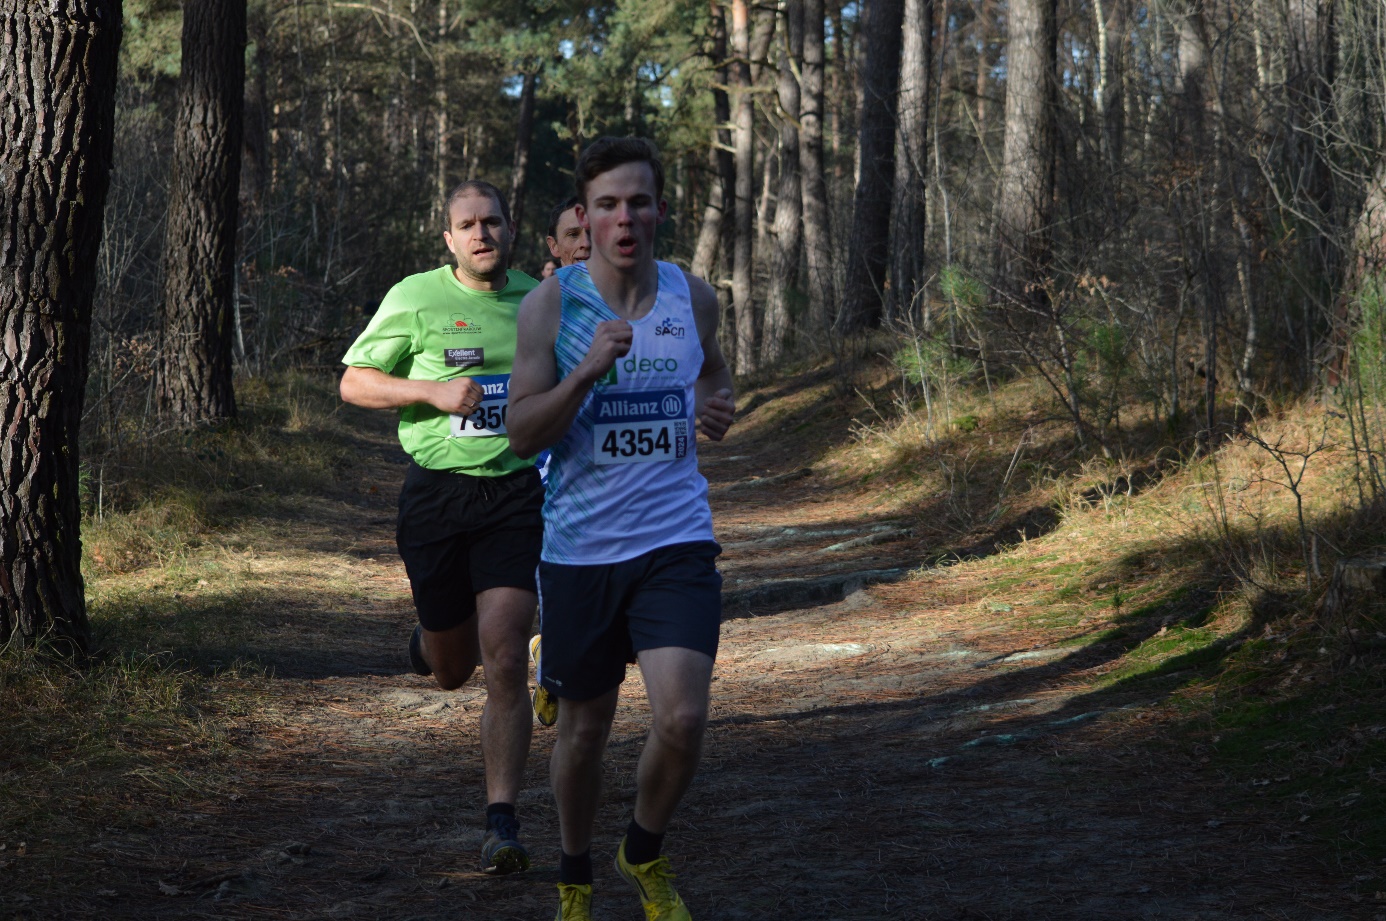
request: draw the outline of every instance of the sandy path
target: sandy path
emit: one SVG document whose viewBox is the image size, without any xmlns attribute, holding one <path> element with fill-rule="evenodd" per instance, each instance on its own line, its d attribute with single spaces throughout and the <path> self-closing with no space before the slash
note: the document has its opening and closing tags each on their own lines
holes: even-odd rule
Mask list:
<svg viewBox="0 0 1386 921">
<path fill-rule="evenodd" d="M 929 576 L 859 588 L 850 574 L 916 567 L 924 554 L 905 522 L 876 516 L 859 495 L 838 495 L 809 476 L 743 485 L 793 470 L 761 443 L 734 440 L 706 452 L 728 595 L 752 602 L 728 607 L 704 764 L 666 845 L 697 919 L 1325 919 L 1374 917 L 1372 906 L 1352 901 L 1348 875 L 1287 829 L 1219 806 L 1220 788 L 1187 757 L 1142 743 L 1142 701 L 1094 695 L 1083 678 L 1087 652 L 1033 648 L 1030 639 L 959 605 Z M 211 796 L 193 797 L 173 828 L 146 833 L 105 829 L 84 855 L 93 885 L 53 906 L 15 905 L 20 917 L 180 918 L 549 919 L 554 914 L 558 832 L 546 774 L 553 731 L 536 728 L 527 787 L 519 807 L 536 868 L 521 877 L 491 879 L 476 871 L 483 805 L 477 731 L 483 687 L 448 694 L 403 670 L 401 652 L 413 617 L 390 527 L 393 486 L 332 524 L 339 546 L 317 548 L 347 558 L 374 599 L 345 609 L 307 604 L 295 613 L 291 644 L 266 644 L 270 706 L 237 722 L 232 777 Z M 641 682 L 633 671 L 611 741 L 607 801 L 598 821 L 596 918 L 637 919 L 641 908 L 608 865 L 627 814 L 646 715 Z M 366 477 L 397 484 L 400 468 L 383 460 Z M 827 584 L 814 601 L 774 585 Z"/>
</svg>

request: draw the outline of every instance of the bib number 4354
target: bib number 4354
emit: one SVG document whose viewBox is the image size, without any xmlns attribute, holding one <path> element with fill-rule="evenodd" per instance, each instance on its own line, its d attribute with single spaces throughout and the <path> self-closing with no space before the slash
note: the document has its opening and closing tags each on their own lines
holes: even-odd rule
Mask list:
<svg viewBox="0 0 1386 921">
<path fill-rule="evenodd" d="M 598 395 L 596 406 L 596 423 L 593 428 L 593 459 L 599 465 L 655 462 L 682 458 L 688 455 L 690 435 L 683 392 L 674 390 L 664 391 L 643 391 Z"/>
<path fill-rule="evenodd" d="M 646 428 L 630 429 L 613 429 L 607 432 L 601 447 L 601 452 L 611 457 L 632 458 L 649 456 L 657 452 L 667 455 L 671 452 L 671 437 L 668 427 L 661 427 L 657 429 Z"/>
</svg>

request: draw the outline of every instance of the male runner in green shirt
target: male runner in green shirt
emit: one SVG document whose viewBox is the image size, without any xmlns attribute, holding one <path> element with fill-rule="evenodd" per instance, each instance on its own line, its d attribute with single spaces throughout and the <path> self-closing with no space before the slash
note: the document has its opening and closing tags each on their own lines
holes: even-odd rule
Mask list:
<svg viewBox="0 0 1386 921">
<path fill-rule="evenodd" d="M 531 721 L 527 681 L 527 643 L 537 603 L 535 573 L 541 544 L 543 491 L 532 460 L 513 453 L 506 434 L 508 384 L 515 347 L 517 305 L 538 282 L 509 266 L 515 230 L 502 195 L 492 184 L 473 180 L 456 187 L 447 200 L 448 227 L 443 237 L 457 264 L 408 277 L 390 289 L 370 323 L 343 358 L 342 399 L 359 406 L 400 411 L 399 441 L 412 458 L 400 497 L 397 544 L 406 567 L 419 620 L 409 644 L 410 663 L 420 675 L 432 674 L 444 690 L 462 687 L 480 661 L 486 672 L 487 698 L 481 721 L 481 745 L 485 765 L 488 830 L 482 846 L 483 869 L 494 874 L 528 869 L 529 859 L 519 840 L 515 808 L 530 743 Z"/>
</svg>

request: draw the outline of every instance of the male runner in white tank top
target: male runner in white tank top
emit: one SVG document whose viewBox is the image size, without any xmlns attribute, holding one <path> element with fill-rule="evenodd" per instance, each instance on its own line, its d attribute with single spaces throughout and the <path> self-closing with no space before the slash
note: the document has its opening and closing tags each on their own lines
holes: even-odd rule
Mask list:
<svg viewBox="0 0 1386 921">
<path fill-rule="evenodd" d="M 553 447 L 545 510 L 545 542 L 539 574 L 544 642 L 543 683 L 561 702 L 551 773 L 562 831 L 558 921 L 590 921 L 592 876 L 590 842 L 601 788 L 602 760 L 627 662 L 639 661 L 652 712 L 651 728 L 639 762 L 633 817 L 617 850 L 616 868 L 638 891 L 649 921 L 686 921 L 691 915 L 673 887 L 669 860 L 659 854 L 667 825 L 696 771 L 707 719 L 709 690 L 720 621 L 720 584 L 705 481 L 697 469 L 695 428 L 720 441 L 733 420 L 732 377 L 717 344 L 718 303 L 710 285 L 670 264 L 656 262 L 653 250 L 656 226 L 664 220 L 663 171 L 653 144 L 640 138 L 603 138 L 584 151 L 576 169 L 580 219 L 591 235 L 588 262 L 563 268 L 527 296 L 520 310 L 517 351 L 510 384 L 509 434 L 514 451 L 531 454 Z"/>
</svg>

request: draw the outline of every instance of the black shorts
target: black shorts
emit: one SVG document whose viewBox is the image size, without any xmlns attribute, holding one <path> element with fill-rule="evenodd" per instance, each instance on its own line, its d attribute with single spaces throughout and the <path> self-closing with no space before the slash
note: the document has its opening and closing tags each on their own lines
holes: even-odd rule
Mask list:
<svg viewBox="0 0 1386 921">
<path fill-rule="evenodd" d="M 715 657 L 719 641 L 722 578 L 714 563 L 722 549 L 714 542 L 694 542 L 661 547 L 628 561 L 601 565 L 566 565 L 541 561 L 539 571 L 541 607 L 542 684 L 557 696 L 581 701 L 595 698 L 620 685 L 637 652 L 671 646 L 692 649 Z"/>
<path fill-rule="evenodd" d="M 541 549 L 543 488 L 533 467 L 500 477 L 482 477 L 428 470 L 411 461 L 400 495 L 396 542 L 408 575 L 421 626 L 430 631 L 446 630 L 466 622 L 476 613 L 476 594 L 491 588 L 510 587 L 536 592 L 535 574 Z"/>
</svg>

